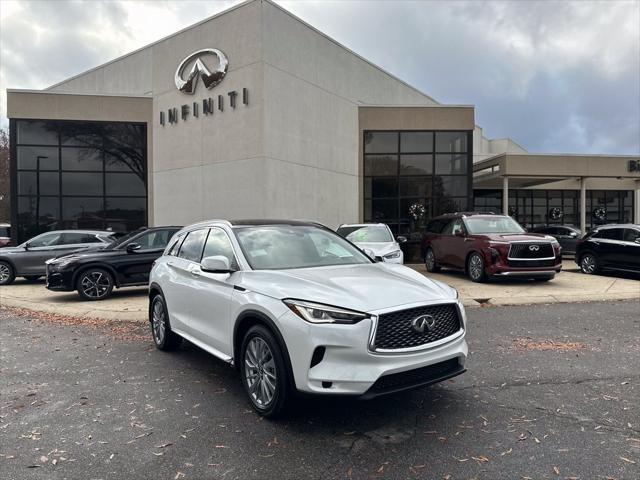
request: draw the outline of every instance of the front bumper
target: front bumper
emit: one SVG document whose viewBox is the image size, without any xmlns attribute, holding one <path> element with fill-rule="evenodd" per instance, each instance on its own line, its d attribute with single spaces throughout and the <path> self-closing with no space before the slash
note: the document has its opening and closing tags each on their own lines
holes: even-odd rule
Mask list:
<svg viewBox="0 0 640 480">
<path fill-rule="evenodd" d="M 52 271 L 47 264 L 46 275 L 46 288 L 53 291 L 71 291 L 75 290 L 73 283 L 73 276 L 72 272 L 68 271 Z"/>
<path fill-rule="evenodd" d="M 315 325 L 305 322 L 288 310 L 279 319 L 288 349 L 296 386 L 299 391 L 316 394 L 361 396 L 368 398 L 441 381 L 464 372 L 464 367 L 468 351 L 465 335 L 467 322 L 463 309 L 460 305 L 463 329 L 431 347 L 427 344 L 424 349 L 393 353 L 382 353 L 371 351 L 370 347 L 376 319 L 366 319 L 352 325 L 330 324 Z M 322 357 L 312 368 L 313 353 L 319 348 L 324 350 Z M 400 305 L 390 310 L 410 309 L 424 304 Z M 434 366 L 448 361 L 445 365 Z M 372 314 L 388 313 L 381 311 Z"/>
<path fill-rule="evenodd" d="M 530 278 L 551 277 L 558 273 L 562 270 L 562 256 L 558 255 L 550 261 L 539 262 L 544 264 L 543 266 L 527 267 L 510 265 L 508 260 L 500 255 L 498 258 L 492 257 L 490 253 L 485 253 L 486 274 L 492 277 L 511 277 Z M 530 263 L 537 263 L 537 260 Z"/>
</svg>

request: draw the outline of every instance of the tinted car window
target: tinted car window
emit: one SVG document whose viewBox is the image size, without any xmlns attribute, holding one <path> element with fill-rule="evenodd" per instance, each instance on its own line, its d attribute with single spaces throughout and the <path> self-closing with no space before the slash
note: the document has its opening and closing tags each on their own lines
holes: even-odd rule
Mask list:
<svg viewBox="0 0 640 480">
<path fill-rule="evenodd" d="M 42 247 L 58 245 L 60 244 L 60 240 L 62 235 L 59 233 L 48 233 L 36 237 L 28 242 L 30 248 L 37 247 Z"/>
<path fill-rule="evenodd" d="M 166 230 L 158 230 L 154 231 L 149 231 L 132 240 L 132 242 L 138 244 L 144 249 L 164 249 L 173 235 L 174 231 Z"/>
<path fill-rule="evenodd" d="M 167 253 L 167 255 L 174 256 L 176 256 L 180 247 L 181 243 L 184 239 L 184 235 L 180 235 L 175 238 L 172 244 Z"/>
<path fill-rule="evenodd" d="M 442 234 L 445 235 L 453 235 L 457 232 L 462 231 L 463 227 L 462 226 L 462 222 L 460 219 L 457 219 L 453 220 L 443 229 Z"/>
<path fill-rule="evenodd" d="M 622 240 L 622 233 L 623 229 L 613 228 L 609 228 L 611 229 L 606 229 L 598 231 L 593 237 L 596 238 L 615 240 Z"/>
<path fill-rule="evenodd" d="M 200 230 L 196 230 L 189 233 L 182 244 L 179 251 L 178 256 L 194 262 L 200 262 L 206 237 L 208 232 L 205 228 Z"/>
<path fill-rule="evenodd" d="M 624 231 L 624 235 L 623 240 L 627 242 L 634 242 L 638 239 L 640 238 L 640 232 L 639 230 L 631 229 L 625 229 Z"/>
<path fill-rule="evenodd" d="M 445 220 L 439 219 L 441 220 L 434 220 L 428 223 L 426 229 L 427 232 L 432 233 L 441 233 L 443 229 L 447 222 Z"/>
<path fill-rule="evenodd" d="M 229 239 L 225 232 L 217 228 L 212 228 L 209 232 L 204 249 L 203 258 L 211 256 L 223 256 L 227 258 L 231 266 L 235 265 L 235 256 Z"/>
<path fill-rule="evenodd" d="M 92 234 L 82 233 L 64 233 L 61 240 L 60 244 L 67 245 L 73 244 L 94 243 L 100 243 L 100 240 L 96 236 Z"/>
</svg>

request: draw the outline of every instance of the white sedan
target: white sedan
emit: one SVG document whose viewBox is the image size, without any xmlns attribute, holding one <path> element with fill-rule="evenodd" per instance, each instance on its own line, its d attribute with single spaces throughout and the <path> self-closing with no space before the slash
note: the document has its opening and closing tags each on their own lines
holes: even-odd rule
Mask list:
<svg viewBox="0 0 640 480">
<path fill-rule="evenodd" d="M 406 237 L 400 236 L 395 239 L 388 225 L 381 223 L 375 224 L 344 224 L 337 228 L 337 233 L 353 243 L 363 250 L 371 251 L 378 260 L 389 263 L 403 264 L 403 253 L 400 247 L 400 243 L 406 242 Z"/>
<path fill-rule="evenodd" d="M 463 373 L 467 352 L 465 311 L 454 289 L 401 265 L 377 263 L 330 229 L 316 223 L 289 221 L 235 221 L 214 220 L 189 226 L 177 233 L 151 271 L 149 315 L 154 342 L 160 350 L 176 349 L 184 338 L 237 368 L 249 399 L 257 413 L 270 417 L 281 414 L 295 391 L 328 395 L 354 395 L 368 398 L 435 383 Z"/>
</svg>

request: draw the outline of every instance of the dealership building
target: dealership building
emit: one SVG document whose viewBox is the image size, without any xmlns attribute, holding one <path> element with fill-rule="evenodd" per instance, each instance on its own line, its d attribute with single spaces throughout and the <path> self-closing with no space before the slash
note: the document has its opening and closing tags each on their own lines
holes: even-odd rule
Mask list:
<svg viewBox="0 0 640 480">
<path fill-rule="evenodd" d="M 128 231 L 145 225 L 186 224 L 208 218 L 291 218 L 315 220 L 332 227 L 349 222 L 385 222 L 397 233 L 408 236 L 408 258 L 416 258 L 416 243 L 427 220 L 440 213 L 471 210 L 507 212 L 526 226 L 568 223 L 587 229 L 602 223 L 640 222 L 640 156 L 531 154 L 510 139 L 489 140 L 475 123 L 473 105 L 444 105 L 361 57 L 268 0 L 251 0 L 131 53 L 40 91 L 8 89 L 7 109 L 10 120 L 13 241 L 21 242 L 40 232 L 60 228 L 109 228 Z"/>
</svg>

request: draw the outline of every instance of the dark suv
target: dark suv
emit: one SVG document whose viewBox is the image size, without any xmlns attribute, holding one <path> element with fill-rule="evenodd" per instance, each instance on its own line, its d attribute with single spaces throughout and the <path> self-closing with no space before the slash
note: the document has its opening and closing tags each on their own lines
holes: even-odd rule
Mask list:
<svg viewBox="0 0 640 480">
<path fill-rule="evenodd" d="M 70 291 L 77 290 L 80 296 L 86 300 L 101 300 L 107 298 L 115 287 L 136 286 L 148 284 L 150 271 L 154 261 L 161 256 L 166 246 L 172 237 L 182 227 L 174 226 L 150 228 L 135 232 L 114 242 L 106 248 L 98 250 L 88 250 L 60 256 L 48 261 L 46 265 L 47 288 L 56 291 Z"/>
<path fill-rule="evenodd" d="M 482 282 L 491 277 L 523 277 L 543 281 L 551 280 L 562 268 L 561 248 L 558 242 L 552 237 L 541 234 L 529 234 L 514 220 L 508 216 L 478 213 L 453 213 L 434 218 L 427 226 L 422 246 L 426 267 L 429 272 L 438 272 L 441 266 L 465 271 L 473 282 Z"/>
<path fill-rule="evenodd" d="M 606 225 L 598 227 L 590 232 L 578 241 L 576 248 L 575 261 L 580 267 L 583 273 L 590 274 L 596 274 L 603 270 L 614 270 L 640 273 L 640 225 L 628 224 L 626 225 Z"/>
</svg>

